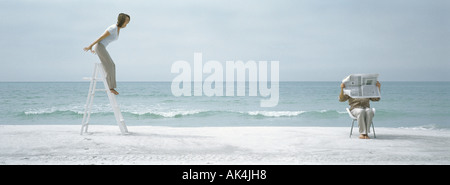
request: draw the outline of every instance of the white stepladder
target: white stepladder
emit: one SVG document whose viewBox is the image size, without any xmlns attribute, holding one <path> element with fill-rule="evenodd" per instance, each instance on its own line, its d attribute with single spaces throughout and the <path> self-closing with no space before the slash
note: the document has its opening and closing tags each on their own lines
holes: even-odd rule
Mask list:
<svg viewBox="0 0 450 185">
<path fill-rule="evenodd" d="M 114 112 L 115 118 L 122 134 L 128 134 L 128 131 L 126 126 L 122 115 L 116 100 L 115 95 L 108 89 L 110 89 L 105 77 L 106 77 L 106 72 L 105 72 L 101 63 L 95 63 L 92 78 L 83 78 L 90 81 L 89 93 L 88 94 L 84 113 L 82 122 L 81 133 L 79 134 L 87 133 L 90 118 L 92 105 L 93 105 L 93 101 L 95 94 L 96 91 L 104 91 L 106 92 L 111 105 Z M 104 89 L 96 89 L 96 85 L 98 80 L 102 80 L 104 85 Z M 101 71 L 101 78 L 98 78 L 98 76 Z"/>
</svg>

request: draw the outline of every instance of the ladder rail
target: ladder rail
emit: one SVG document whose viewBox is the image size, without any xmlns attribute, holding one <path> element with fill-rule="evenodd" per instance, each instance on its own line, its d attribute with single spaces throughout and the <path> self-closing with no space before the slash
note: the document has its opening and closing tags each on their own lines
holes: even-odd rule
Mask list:
<svg viewBox="0 0 450 185">
<path fill-rule="evenodd" d="M 83 116 L 81 132 L 82 135 L 84 129 L 84 132 L 87 132 L 87 128 L 89 120 L 91 109 L 90 110 L 92 103 L 92 93 L 94 89 L 95 91 L 96 82 L 95 78 L 97 75 L 97 64 L 95 64 L 94 67 L 94 69 L 90 83 L 89 89 L 85 106 L 85 110 Z"/>
<path fill-rule="evenodd" d="M 90 101 L 88 107 L 88 114 L 86 124 L 85 132 L 87 132 L 88 127 L 91 114 L 92 107 L 94 98 L 95 97 L 95 93 L 97 82 L 98 71 L 99 67 L 98 62 L 94 67 L 94 76 L 91 81 L 92 83 L 93 81 L 93 89 L 91 91 L 90 97 Z"/>
<path fill-rule="evenodd" d="M 90 97 L 90 101 L 88 105 L 87 112 L 88 110 L 87 114 L 87 118 L 85 124 L 86 124 L 85 127 L 85 131 L 86 133 L 89 125 L 89 123 L 93 102 L 95 95 L 95 91 L 97 82 L 96 79 L 94 79 L 92 80 L 93 84 L 93 89 L 91 90 Z"/>
<path fill-rule="evenodd" d="M 104 69 L 102 68 L 101 67 L 102 77 L 103 77 L 102 80 L 110 102 L 110 104 L 114 112 L 115 117 L 120 130 L 122 133 L 126 133 L 128 132 L 123 120 L 123 116 L 122 115 L 119 107 L 116 100 L 115 96 L 110 90 L 110 88 L 106 80 L 106 73 Z"/>
</svg>

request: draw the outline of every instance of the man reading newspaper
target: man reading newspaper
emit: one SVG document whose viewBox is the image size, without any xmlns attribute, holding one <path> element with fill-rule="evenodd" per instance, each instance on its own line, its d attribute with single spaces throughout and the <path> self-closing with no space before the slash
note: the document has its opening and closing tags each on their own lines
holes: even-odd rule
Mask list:
<svg viewBox="0 0 450 185">
<path fill-rule="evenodd" d="M 351 75 L 347 77 L 342 81 L 341 86 L 341 91 L 339 97 L 339 101 L 342 102 L 348 101 L 350 108 L 351 113 L 357 118 L 359 129 L 360 136 L 358 137 L 361 139 L 369 139 L 368 133 L 370 133 L 370 128 L 374 114 L 374 113 L 370 107 L 370 101 L 380 101 L 380 90 L 381 84 L 377 79 L 379 74 L 357 74 L 355 75 Z"/>
</svg>

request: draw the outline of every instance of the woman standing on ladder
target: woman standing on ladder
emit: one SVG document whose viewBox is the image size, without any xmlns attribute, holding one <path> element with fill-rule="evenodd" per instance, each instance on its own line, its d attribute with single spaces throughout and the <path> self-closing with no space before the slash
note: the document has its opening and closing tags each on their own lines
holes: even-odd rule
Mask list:
<svg viewBox="0 0 450 185">
<path fill-rule="evenodd" d="M 120 13 L 118 16 L 117 24 L 112 25 L 108 27 L 104 33 L 95 41 L 89 46 L 84 48 L 84 51 L 90 51 L 97 54 L 101 62 L 106 73 L 106 80 L 110 89 L 113 94 L 118 95 L 119 93 L 115 90 L 116 86 L 116 80 L 115 65 L 107 50 L 106 49 L 107 45 L 113 41 L 117 40 L 119 36 L 120 30 L 121 29 L 126 27 L 130 20 L 130 16 L 124 13 Z M 95 45 L 94 50 L 91 48 Z"/>
</svg>

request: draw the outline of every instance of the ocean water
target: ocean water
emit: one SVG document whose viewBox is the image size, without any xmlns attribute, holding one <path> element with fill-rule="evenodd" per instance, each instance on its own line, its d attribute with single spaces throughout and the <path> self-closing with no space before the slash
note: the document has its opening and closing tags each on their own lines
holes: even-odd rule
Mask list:
<svg viewBox="0 0 450 185">
<path fill-rule="evenodd" d="M 279 82 L 279 101 L 277 107 L 260 107 L 260 100 L 267 97 L 255 96 L 173 96 L 171 90 L 171 82 L 118 82 L 118 90 L 120 94 L 117 99 L 127 125 L 171 126 L 175 127 L 224 126 L 327 126 L 348 127 L 352 124 L 344 108 L 348 107 L 348 102 L 339 102 L 340 82 Z M 89 82 L 0 82 L 0 124 L 17 125 L 46 125 L 50 124 L 65 125 L 72 125 L 81 124 L 89 86 Z M 381 90 L 382 96 L 380 102 L 371 102 L 371 106 L 377 110 L 373 121 L 376 127 L 406 127 L 438 129 L 450 129 L 450 82 L 382 82 Z M 90 125 L 116 125 L 116 123 L 105 92 L 97 92 L 94 101 Z M 102 83 L 97 85 L 103 87 Z"/>
</svg>

